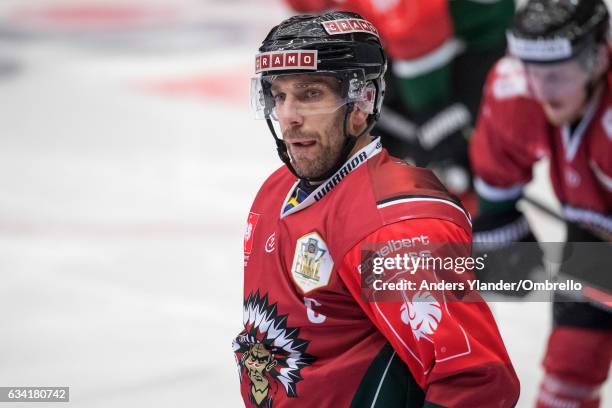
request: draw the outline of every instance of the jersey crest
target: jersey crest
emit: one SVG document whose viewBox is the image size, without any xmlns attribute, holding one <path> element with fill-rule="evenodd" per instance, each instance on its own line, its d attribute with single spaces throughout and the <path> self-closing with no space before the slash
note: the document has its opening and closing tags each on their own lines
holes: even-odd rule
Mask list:
<svg viewBox="0 0 612 408">
<path fill-rule="evenodd" d="M 300 374 L 301 370 L 315 361 L 314 357 L 306 352 L 310 341 L 299 338 L 300 329 L 287 326 L 287 315 L 279 315 L 276 304 L 269 304 L 267 294 L 262 297 L 258 291 L 248 295 L 244 302 L 243 315 L 244 330 L 233 342 L 233 347 L 238 365 L 240 380 L 249 390 L 249 400 L 253 407 L 273 407 L 275 396 L 281 385 L 287 396 L 293 398 L 297 397 L 297 384 L 302 378 Z"/>
</svg>

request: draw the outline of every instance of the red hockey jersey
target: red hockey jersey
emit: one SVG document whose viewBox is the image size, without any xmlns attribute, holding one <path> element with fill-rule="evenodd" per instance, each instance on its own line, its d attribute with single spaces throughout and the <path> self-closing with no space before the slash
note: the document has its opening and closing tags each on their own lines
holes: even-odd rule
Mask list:
<svg viewBox="0 0 612 408">
<path fill-rule="evenodd" d="M 449 302 L 429 296 L 429 301 L 418 303 L 409 295 L 405 302 L 369 302 L 362 296 L 360 271 L 362 248 L 369 243 L 420 242 L 472 242 L 469 216 L 453 200 L 429 170 L 416 168 L 389 156 L 378 138 L 352 156 L 336 174 L 322 184 L 297 206 L 280 214 L 297 181 L 285 167 L 278 169 L 261 187 L 248 216 L 244 247 L 244 327 L 233 343 L 244 402 L 247 407 L 422 407 L 512 407 L 518 399 L 519 384 L 490 311 L 484 302 Z"/>
<path fill-rule="evenodd" d="M 293 9 L 299 12 L 321 12 L 332 8 L 352 11 L 361 15 L 377 27 L 385 45 L 385 49 L 392 58 L 397 60 L 418 58 L 430 53 L 439 48 L 453 37 L 453 31 L 451 18 L 449 10 L 448 0 L 403 0 L 380 2 L 369 0 L 285 0 Z"/>
<path fill-rule="evenodd" d="M 479 195 L 490 201 L 519 199 L 524 185 L 531 180 L 532 165 L 542 156 L 550 157 L 550 176 L 553 188 L 563 207 L 565 217 L 570 221 L 586 224 L 604 231 L 612 232 L 612 73 L 608 73 L 605 90 L 598 100 L 593 101 L 572 134 L 569 126 L 555 127 L 548 123 L 541 107 L 530 95 L 523 67 L 520 61 L 507 57 L 499 61 L 491 72 L 485 86 L 485 93 L 477 126 L 470 148 L 470 157 L 476 177 L 475 186 Z"/>
</svg>

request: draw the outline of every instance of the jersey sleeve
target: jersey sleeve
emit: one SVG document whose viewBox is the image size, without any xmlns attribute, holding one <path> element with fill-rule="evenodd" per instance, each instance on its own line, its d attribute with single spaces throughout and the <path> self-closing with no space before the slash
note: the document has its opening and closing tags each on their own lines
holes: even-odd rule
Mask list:
<svg viewBox="0 0 612 408">
<path fill-rule="evenodd" d="M 475 187 L 478 194 L 488 201 L 502 201 L 518 199 L 521 195 L 523 186 L 532 179 L 532 166 L 538 159 L 546 154 L 544 139 L 547 134 L 547 125 L 542 111 L 535 101 L 528 97 L 526 79 L 519 61 L 506 58 L 498 62 L 489 75 L 485 86 L 482 104 L 474 133 L 470 141 L 469 157 L 475 176 Z"/>
<path fill-rule="evenodd" d="M 447 242 L 460 243 L 459 248 L 466 248 L 457 252 L 455 256 L 469 257 L 470 234 L 452 222 L 440 219 L 410 219 L 388 225 L 369 235 L 346 254 L 339 268 L 339 275 L 355 299 L 377 328 L 386 338 L 408 367 L 425 394 L 426 406 L 441 407 L 513 407 L 519 397 L 519 383 L 491 313 L 485 302 L 444 301 L 444 295 L 437 294 L 433 297 L 423 291 L 407 291 L 402 297 L 406 301 L 369 301 L 362 295 L 360 270 L 362 249 L 371 244 L 406 242 L 413 237 L 420 237 L 422 242 Z M 430 300 L 417 303 L 417 297 Z M 440 254 L 433 248 L 431 256 Z M 422 313 L 429 308 L 433 308 L 430 313 Z"/>
</svg>

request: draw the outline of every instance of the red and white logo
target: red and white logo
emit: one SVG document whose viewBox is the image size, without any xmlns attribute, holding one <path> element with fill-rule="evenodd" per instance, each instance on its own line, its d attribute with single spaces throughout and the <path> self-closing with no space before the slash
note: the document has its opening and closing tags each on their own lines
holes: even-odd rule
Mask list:
<svg viewBox="0 0 612 408">
<path fill-rule="evenodd" d="M 271 253 L 274 251 L 275 247 L 275 233 L 272 233 L 268 238 L 265 244 L 265 250 L 267 253 Z"/>
<path fill-rule="evenodd" d="M 257 54 L 255 58 L 255 73 L 259 73 L 263 71 L 284 70 L 286 69 L 317 70 L 317 50 L 288 50 L 286 51 L 269 52 Z"/>
<path fill-rule="evenodd" d="M 327 33 L 331 35 L 344 34 L 355 32 L 362 32 L 369 33 L 374 35 L 379 36 L 377 29 L 369 22 L 365 20 L 361 19 L 338 19 L 340 20 L 335 20 L 323 22 L 322 24 Z"/>
<path fill-rule="evenodd" d="M 244 254 L 247 255 L 251 253 L 253 245 L 253 239 L 255 230 L 260 214 L 249 212 L 246 229 L 244 237 Z"/>
</svg>

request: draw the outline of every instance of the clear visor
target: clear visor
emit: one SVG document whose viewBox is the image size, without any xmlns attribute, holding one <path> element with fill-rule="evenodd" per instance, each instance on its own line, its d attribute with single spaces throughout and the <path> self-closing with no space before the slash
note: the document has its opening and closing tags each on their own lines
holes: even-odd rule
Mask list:
<svg viewBox="0 0 612 408">
<path fill-rule="evenodd" d="M 266 119 L 279 120 L 283 118 L 289 118 L 296 115 L 301 116 L 327 115 L 335 112 L 348 103 L 354 103 L 362 110 L 368 113 L 373 113 L 376 90 L 372 83 L 367 83 L 362 69 L 338 72 L 325 72 L 273 75 L 251 78 L 251 105 L 257 119 Z"/>
</svg>

